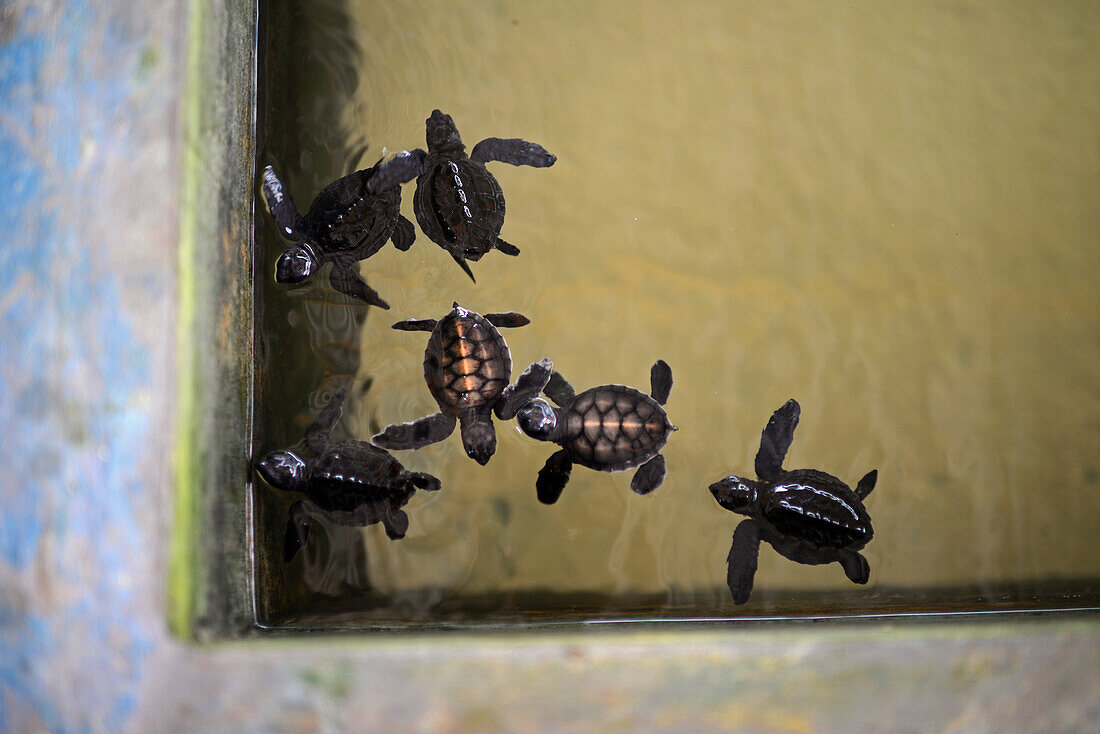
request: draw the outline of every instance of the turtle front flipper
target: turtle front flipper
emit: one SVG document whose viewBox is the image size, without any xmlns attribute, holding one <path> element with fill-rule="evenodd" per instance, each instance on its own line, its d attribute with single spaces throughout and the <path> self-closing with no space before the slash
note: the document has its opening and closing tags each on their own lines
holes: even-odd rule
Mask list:
<svg viewBox="0 0 1100 734">
<path fill-rule="evenodd" d="M 800 405 L 792 398 L 775 412 L 762 433 L 761 444 L 755 459 L 755 469 L 759 478 L 768 481 L 774 480 L 781 474 L 783 461 L 793 439 L 793 434 L 800 418 Z"/>
<path fill-rule="evenodd" d="M 514 417 L 519 409 L 538 396 L 549 380 L 553 370 L 552 362 L 548 357 L 533 363 L 521 374 L 514 385 L 506 386 L 502 392 L 495 407 L 496 416 L 503 420 L 508 420 Z"/>
<path fill-rule="evenodd" d="M 747 602 L 752 592 L 755 574 L 757 570 L 760 539 L 759 525 L 753 520 L 749 519 L 741 522 L 734 531 L 731 547 L 728 557 L 727 581 L 735 604 L 739 605 Z"/>
<path fill-rule="evenodd" d="M 295 242 L 300 241 L 306 237 L 307 227 L 292 199 L 277 175 L 273 167 L 269 165 L 264 170 L 262 184 L 262 191 L 272 216 L 279 228 L 283 237 Z"/>
<path fill-rule="evenodd" d="M 522 314 L 515 312 L 502 312 L 483 314 L 485 319 L 498 328 L 518 328 L 530 324 L 530 319 Z"/>
<path fill-rule="evenodd" d="M 539 502 L 546 504 L 553 504 L 558 501 L 570 477 L 573 462 L 568 452 L 563 449 L 551 455 L 539 473 L 536 485 Z"/>
<path fill-rule="evenodd" d="M 519 248 L 503 240 L 498 237 L 495 242 L 496 249 L 509 256 L 518 256 L 521 252 Z"/>
<path fill-rule="evenodd" d="M 394 186 L 408 182 L 419 176 L 423 170 L 423 166 L 427 153 L 421 149 L 416 149 L 412 151 L 404 151 L 388 161 L 380 164 L 375 168 L 375 172 L 367 182 L 367 188 L 373 194 L 379 194 Z"/>
<path fill-rule="evenodd" d="M 558 372 L 554 371 L 542 392 L 561 408 L 573 402 L 576 396 L 573 386 Z"/>
<path fill-rule="evenodd" d="M 858 499 L 863 500 L 868 496 L 875 487 L 877 480 L 877 470 L 872 470 L 861 478 L 855 490 L 855 493 Z"/>
<path fill-rule="evenodd" d="M 291 505 L 284 544 L 284 562 L 289 563 L 307 543 L 312 523 L 312 516 L 305 507 L 304 501 L 298 501 Z"/>
<path fill-rule="evenodd" d="M 350 263 L 335 263 L 330 276 L 330 283 L 335 290 L 374 306 L 389 310 L 389 306 L 374 289 L 369 286 L 356 271 L 354 264 Z"/>
<path fill-rule="evenodd" d="M 449 413 L 440 412 L 411 422 L 390 425 L 371 439 L 372 443 L 381 448 L 399 450 L 422 448 L 447 438 L 455 429 L 457 422 L 456 417 Z"/>
<path fill-rule="evenodd" d="M 666 464 L 663 455 L 658 454 L 638 468 L 631 482 L 631 490 L 640 495 L 649 494 L 660 486 L 666 475 Z"/>
<path fill-rule="evenodd" d="M 398 215 L 398 220 L 391 236 L 391 240 L 396 248 L 401 251 L 408 251 L 411 247 L 415 240 L 415 230 L 411 221 L 401 215 Z"/>
<path fill-rule="evenodd" d="M 839 556 L 839 562 L 843 568 L 846 576 L 853 582 L 857 584 L 864 584 L 868 583 L 870 570 L 868 561 L 859 553 L 855 551 L 845 550 L 841 550 Z"/>
<path fill-rule="evenodd" d="M 311 425 L 307 429 L 305 433 L 305 441 L 308 448 L 316 455 L 323 453 L 328 443 L 331 430 L 339 420 L 342 413 L 342 406 L 347 390 L 342 388 L 333 395 Z"/>
<path fill-rule="evenodd" d="M 658 359 L 651 368 L 651 395 L 660 405 L 664 405 L 668 399 L 673 383 L 671 368 L 664 360 Z"/>
<path fill-rule="evenodd" d="M 528 166 L 540 168 L 552 166 L 556 161 L 556 157 L 540 145 L 520 139 L 502 139 L 493 137 L 485 139 L 475 145 L 470 155 L 471 159 L 483 164 L 492 161 L 498 161 L 517 166 Z"/>
</svg>

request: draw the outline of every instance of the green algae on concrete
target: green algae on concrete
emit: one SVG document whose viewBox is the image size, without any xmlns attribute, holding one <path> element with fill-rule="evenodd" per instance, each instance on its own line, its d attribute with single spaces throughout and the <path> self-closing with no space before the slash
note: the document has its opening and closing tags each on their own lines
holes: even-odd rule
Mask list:
<svg viewBox="0 0 1100 734">
<path fill-rule="evenodd" d="M 214 634 L 238 632 L 252 625 L 246 519 L 252 368 L 252 256 L 251 215 L 253 204 L 256 6 L 247 0 L 226 3 L 198 0 L 193 3 L 187 48 L 180 183 L 179 305 L 179 413 L 174 461 L 176 514 L 171 544 L 169 621 L 175 634 L 188 637 L 203 631 Z"/>
</svg>

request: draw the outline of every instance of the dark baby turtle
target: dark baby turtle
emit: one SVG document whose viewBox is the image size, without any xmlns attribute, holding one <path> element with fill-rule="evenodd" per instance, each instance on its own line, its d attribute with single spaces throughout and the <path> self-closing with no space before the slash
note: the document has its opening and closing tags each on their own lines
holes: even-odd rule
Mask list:
<svg viewBox="0 0 1100 734">
<path fill-rule="evenodd" d="M 359 276 L 357 262 L 376 254 L 390 238 L 399 250 L 408 251 L 415 239 L 415 231 L 411 222 L 400 214 L 400 187 L 393 186 L 375 191 L 368 189 L 368 183 L 377 174 L 377 164 L 371 168 L 357 171 L 328 185 L 317 195 L 304 219 L 271 165 L 264 169 L 262 189 L 270 211 L 283 237 L 295 243 L 283 253 L 276 266 L 276 282 L 295 285 L 309 278 L 326 262 L 333 262 L 330 281 L 335 290 L 387 310 L 389 305 Z"/>
<path fill-rule="evenodd" d="M 419 149 L 401 154 L 381 165 L 375 177 L 368 185 L 372 191 L 381 192 L 416 178 L 414 210 L 422 231 L 434 242 L 448 252 L 459 266 L 474 280 L 466 260 L 477 261 L 494 247 L 509 255 L 518 255 L 520 249 L 498 238 L 505 218 L 505 199 L 499 184 L 484 163 L 498 161 L 517 166 L 550 167 L 557 159 L 539 145 L 519 139 L 488 138 L 475 145 L 469 158 L 452 118 L 436 109 L 426 122 L 427 152 Z"/>
<path fill-rule="evenodd" d="M 295 452 L 287 450 L 270 453 L 258 462 L 255 468 L 262 478 L 274 488 L 306 494 L 306 498 L 291 505 L 284 552 L 287 562 L 306 544 L 313 518 L 319 516 L 339 525 L 359 527 L 381 522 L 391 540 L 403 537 L 408 529 L 408 517 L 401 508 L 410 500 L 417 488 L 432 491 L 440 489 L 440 481 L 429 474 L 406 471 L 396 459 L 384 450 L 362 441 L 344 441 L 329 445 L 330 431 L 339 419 L 345 392 L 341 390 L 331 399 L 305 434 L 306 447 L 314 456 L 305 460 Z"/>
<path fill-rule="evenodd" d="M 775 412 L 763 432 L 755 463 L 758 481 L 731 475 L 711 485 L 710 490 L 723 509 L 749 516 L 735 528 L 728 558 L 728 583 L 736 604 L 744 604 L 750 596 L 757 567 L 759 543 L 762 538 L 786 558 L 804 564 L 840 563 L 849 580 L 864 585 L 869 579 L 869 564 L 859 552 L 873 537 L 871 521 L 863 503 L 876 484 L 877 470 L 870 471 L 861 479 L 854 491 L 838 478 L 824 472 L 808 469 L 785 471 L 781 467 L 800 416 L 800 405 L 790 400 Z"/>
<path fill-rule="evenodd" d="M 519 410 L 517 418 L 521 430 L 530 437 L 559 444 L 562 448 L 550 457 L 539 474 L 536 487 L 540 501 L 550 505 L 557 501 L 569 479 L 573 462 L 601 471 L 614 472 L 641 466 L 632 479 L 631 487 L 637 494 L 649 494 L 661 484 L 666 474 L 664 457 L 659 453 L 676 427 L 670 423 L 663 408 L 672 387 L 672 372 L 664 360 L 658 360 L 651 369 L 651 396 L 624 385 L 604 385 L 590 389 L 578 395 L 559 373 L 555 371 L 543 392 L 561 407 L 556 409 L 541 398 L 536 398 Z"/>
<path fill-rule="evenodd" d="M 428 387 L 442 411 L 409 423 L 391 425 L 371 439 L 376 445 L 390 449 L 417 449 L 442 440 L 453 432 L 456 422 L 460 423 L 463 443 L 467 454 L 481 465 L 485 465 L 495 452 L 496 439 L 492 413 L 505 420 L 512 418 L 517 409 L 538 395 L 549 379 L 553 368 L 549 359 L 531 364 L 513 386 L 508 384 L 511 372 L 511 359 L 508 346 L 496 327 L 519 327 L 530 323 L 526 316 L 512 312 L 481 315 L 454 304 L 452 310 L 440 320 L 408 320 L 392 325 L 397 330 L 432 332 L 425 352 L 424 372 Z"/>
</svg>

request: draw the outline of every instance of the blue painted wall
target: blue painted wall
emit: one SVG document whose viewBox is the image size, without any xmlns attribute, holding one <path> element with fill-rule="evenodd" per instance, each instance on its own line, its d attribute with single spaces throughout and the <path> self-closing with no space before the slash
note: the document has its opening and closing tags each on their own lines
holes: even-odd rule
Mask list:
<svg viewBox="0 0 1100 734">
<path fill-rule="evenodd" d="M 160 622 L 149 618 L 139 563 L 164 520 L 147 515 L 149 486 L 143 472 L 151 451 L 165 451 L 166 416 L 163 378 L 150 374 L 168 368 L 164 361 L 174 337 L 172 273 L 174 204 L 169 172 L 173 130 L 164 126 L 175 100 L 160 85 L 174 85 L 175 38 L 157 36 L 153 21 L 166 12 L 128 9 L 129 3 L 90 3 L 74 0 L 47 7 L 17 3 L 3 4 L 0 37 L 0 311 L 0 613 L 0 731 L 42 728 L 51 731 L 119 730 L 134 709 L 136 689 Z M 159 207 L 167 227 L 138 208 Z M 152 318 L 163 321 L 159 330 L 134 325 Z M 84 678 L 92 685 L 71 685 Z"/>
</svg>

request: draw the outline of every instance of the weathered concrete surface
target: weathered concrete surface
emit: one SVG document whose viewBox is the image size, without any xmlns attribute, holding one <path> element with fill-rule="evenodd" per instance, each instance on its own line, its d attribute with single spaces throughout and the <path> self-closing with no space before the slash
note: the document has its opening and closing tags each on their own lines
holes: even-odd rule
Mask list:
<svg viewBox="0 0 1100 734">
<path fill-rule="evenodd" d="M 868 731 L 928 732 L 1086 731 L 1100 710 L 1099 658 L 1093 623 L 1060 627 L 1035 625 L 977 628 L 963 634 L 949 627 L 918 627 L 872 631 L 868 628 L 780 630 L 752 629 L 722 633 L 566 638 L 395 639 L 379 644 L 340 640 L 272 644 L 174 652 L 151 672 L 148 691 L 132 723 L 138 731 L 357 731 L 361 730 L 431 732 L 545 731 L 562 732 L 661 731 L 834 732 Z"/>
<path fill-rule="evenodd" d="M 1088 731 L 1100 717 L 1100 627 L 1094 619 L 970 626 L 748 628 L 654 636 L 424 637 L 251 640 L 205 647 L 177 641 L 166 631 L 166 551 L 172 498 L 169 464 L 175 425 L 179 124 L 187 8 L 174 1 L 144 4 L 59 2 L 0 4 L 0 220 L 6 225 L 0 252 L 0 523 L 0 732 L 214 731 L 700 731 L 799 732 L 882 731 Z"/>
</svg>

